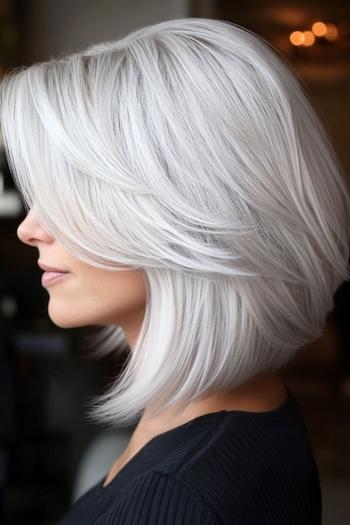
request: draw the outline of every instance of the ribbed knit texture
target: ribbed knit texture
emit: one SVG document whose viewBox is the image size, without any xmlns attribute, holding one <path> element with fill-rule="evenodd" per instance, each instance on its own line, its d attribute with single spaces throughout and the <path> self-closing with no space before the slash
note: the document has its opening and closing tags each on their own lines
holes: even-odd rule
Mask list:
<svg viewBox="0 0 350 525">
<path fill-rule="evenodd" d="M 293 393 L 288 388 L 288 400 L 276 410 L 258 413 L 239 411 L 222 411 L 203 415 L 153 438 L 121 469 L 116 477 L 104 488 L 102 480 L 79 499 L 57 525 L 261 525 L 321 525 L 322 500 L 319 474 L 303 415 Z"/>
</svg>

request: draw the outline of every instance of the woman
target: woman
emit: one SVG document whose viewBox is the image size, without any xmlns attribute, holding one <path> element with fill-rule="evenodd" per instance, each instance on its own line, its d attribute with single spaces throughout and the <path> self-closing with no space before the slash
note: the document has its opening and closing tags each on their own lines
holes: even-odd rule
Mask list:
<svg viewBox="0 0 350 525">
<path fill-rule="evenodd" d="M 309 525 L 321 523 L 321 496 L 319 475 L 302 414 L 296 400 L 279 375 L 300 348 L 322 335 L 335 290 L 348 276 L 350 208 L 347 190 L 335 154 L 309 102 L 283 60 L 261 38 L 234 24 L 218 20 L 189 18 L 163 22 L 137 30 L 117 41 L 96 44 L 84 51 L 9 72 L 1 82 L 1 121 L 8 160 L 29 212 L 17 231 L 21 241 L 38 249 L 44 284 L 49 294 L 48 313 L 54 323 L 63 328 L 96 324 L 100 326 L 98 353 L 125 352 L 125 366 L 113 385 L 91 407 L 91 417 L 118 427 L 139 421 L 126 448 L 103 479 L 76 502 L 59 524 L 151 524 L 260 524 Z"/>
</svg>

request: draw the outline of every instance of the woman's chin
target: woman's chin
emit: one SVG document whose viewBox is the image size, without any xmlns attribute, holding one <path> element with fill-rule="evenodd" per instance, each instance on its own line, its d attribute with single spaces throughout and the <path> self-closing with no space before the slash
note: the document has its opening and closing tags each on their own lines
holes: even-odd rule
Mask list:
<svg viewBox="0 0 350 525">
<path fill-rule="evenodd" d="M 75 322 L 71 319 L 64 319 L 54 316 L 49 315 L 50 318 L 53 324 L 54 323 L 57 327 L 64 328 L 76 328 L 84 325 Z"/>
<path fill-rule="evenodd" d="M 89 323 L 85 323 L 83 319 L 77 319 L 74 315 L 70 315 L 65 311 L 59 311 L 50 301 L 48 308 L 48 314 L 52 322 L 57 326 L 61 328 L 75 328 L 79 327 L 84 326 Z"/>
</svg>

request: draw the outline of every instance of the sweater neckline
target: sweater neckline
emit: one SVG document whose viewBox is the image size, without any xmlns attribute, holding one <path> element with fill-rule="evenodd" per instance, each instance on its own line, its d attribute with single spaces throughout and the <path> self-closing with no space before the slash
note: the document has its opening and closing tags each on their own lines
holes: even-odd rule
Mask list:
<svg viewBox="0 0 350 525">
<path fill-rule="evenodd" d="M 143 454 L 157 442 L 165 440 L 170 436 L 176 436 L 186 429 L 186 430 L 194 424 L 200 425 L 201 423 L 205 423 L 209 420 L 213 419 L 217 419 L 221 420 L 224 416 L 230 415 L 235 416 L 243 415 L 248 417 L 261 418 L 265 417 L 278 416 L 284 413 L 290 406 L 296 402 L 296 399 L 293 393 L 285 383 L 287 396 L 283 403 L 276 408 L 271 410 L 258 412 L 239 410 L 221 410 L 200 415 L 178 426 L 163 432 L 153 437 L 142 447 L 138 451 L 119 471 L 115 477 L 105 486 L 102 486 L 107 476 L 107 472 L 97 484 L 98 489 L 103 493 L 105 493 L 113 487 L 125 473 L 139 458 Z"/>
</svg>

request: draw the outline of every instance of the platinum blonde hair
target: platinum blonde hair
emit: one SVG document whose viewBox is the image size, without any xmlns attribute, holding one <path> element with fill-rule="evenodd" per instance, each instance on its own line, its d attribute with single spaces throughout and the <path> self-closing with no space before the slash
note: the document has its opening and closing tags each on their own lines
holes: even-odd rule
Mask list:
<svg viewBox="0 0 350 525">
<path fill-rule="evenodd" d="M 143 270 L 147 284 L 147 307 L 137 342 L 127 357 L 122 372 L 90 408 L 92 417 L 109 424 L 128 425 L 135 421 L 147 405 L 155 414 L 171 406 L 180 409 L 188 402 L 211 393 L 236 388 L 251 377 L 286 366 L 300 348 L 323 335 L 327 314 L 333 309 L 333 293 L 348 277 L 350 208 L 348 191 L 334 149 L 301 86 L 277 52 L 264 40 L 248 30 L 228 22 L 202 18 L 186 18 L 166 21 L 142 28 L 118 40 L 92 45 L 86 50 L 7 72 L 0 85 L 1 123 L 8 160 L 17 184 L 28 207 L 33 207 L 45 228 L 74 255 L 92 265 L 114 271 L 133 268 Z M 124 331 L 117 326 L 101 326 L 99 353 L 124 351 L 127 347 Z"/>
</svg>

